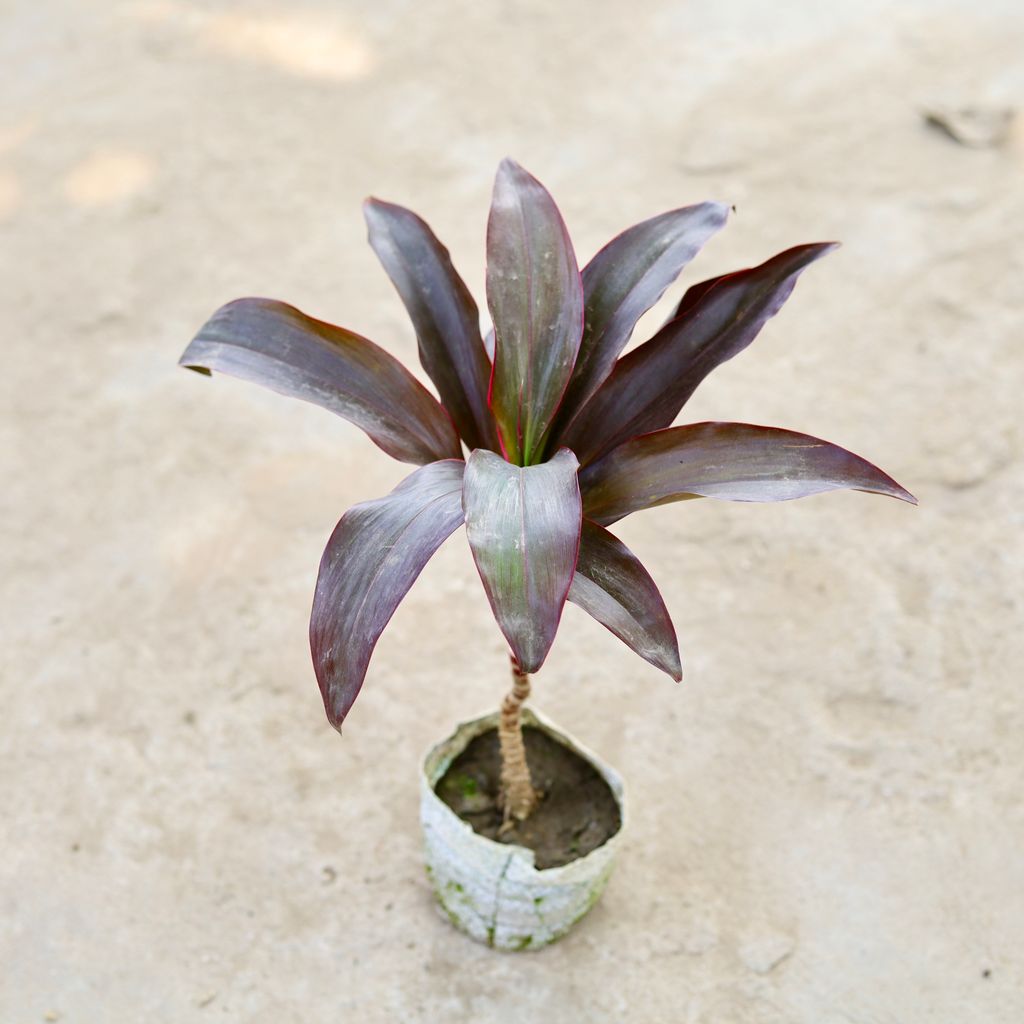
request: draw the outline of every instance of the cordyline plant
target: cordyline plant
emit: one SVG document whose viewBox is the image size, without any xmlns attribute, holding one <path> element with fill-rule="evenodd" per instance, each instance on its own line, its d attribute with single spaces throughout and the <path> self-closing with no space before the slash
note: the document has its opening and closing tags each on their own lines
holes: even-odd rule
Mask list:
<svg viewBox="0 0 1024 1024">
<path fill-rule="evenodd" d="M 198 372 L 222 371 L 324 407 L 359 425 L 389 456 L 419 466 L 391 494 L 350 508 L 336 526 L 321 560 L 310 625 L 312 657 L 329 720 L 338 729 L 359 694 L 374 646 L 397 606 L 436 549 L 462 523 L 495 617 L 511 649 L 513 685 L 501 708 L 502 797 L 506 823 L 529 816 L 538 798 L 530 779 L 520 725 L 520 707 L 529 694 L 529 675 L 540 668 L 552 644 L 566 599 L 583 608 L 642 657 L 678 681 L 681 671 L 675 632 L 663 600 L 645 567 L 607 527 L 632 512 L 680 500 L 782 501 L 845 487 L 915 501 L 912 495 L 874 465 L 834 444 L 787 430 L 727 421 L 671 426 L 694 390 L 713 369 L 746 348 L 789 296 L 803 269 L 836 247 L 832 242 L 795 246 L 757 266 L 692 285 L 657 334 L 620 358 L 636 324 L 726 219 L 728 207 L 711 201 L 670 211 L 627 229 L 602 248 L 580 273 L 563 219 L 545 187 L 511 159 L 497 171 L 487 231 L 486 293 L 494 331 L 482 335 L 477 306 L 441 244 L 421 217 L 400 206 L 370 198 L 364 206 L 371 244 L 398 291 L 415 326 L 421 363 L 440 395 L 440 403 L 400 363 L 372 342 L 346 329 L 316 320 L 279 301 L 245 297 L 219 309 L 193 339 L 180 362 Z"/>
</svg>

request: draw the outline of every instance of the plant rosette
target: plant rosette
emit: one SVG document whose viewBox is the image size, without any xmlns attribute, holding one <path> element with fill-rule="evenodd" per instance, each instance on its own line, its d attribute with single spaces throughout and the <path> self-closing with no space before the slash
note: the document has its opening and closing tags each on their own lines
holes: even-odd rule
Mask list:
<svg viewBox="0 0 1024 1024">
<path fill-rule="evenodd" d="M 489 822 L 463 826 L 428 790 L 424 796 L 428 851 L 443 905 L 461 929 L 500 948 L 538 947 L 558 936 L 593 903 L 608 876 L 615 847 L 614 831 L 572 847 L 535 865 L 523 845 L 539 828 L 538 821 L 579 798 L 571 785 L 535 778 L 522 723 L 531 680 L 549 654 L 567 601 L 579 606 L 648 663 L 678 681 L 682 673 L 676 634 L 663 599 L 646 567 L 609 528 L 630 514 L 670 503 L 694 501 L 779 502 L 846 488 L 917 503 L 908 491 L 869 461 L 829 441 L 787 429 L 724 421 L 676 425 L 677 416 L 708 375 L 746 349 L 788 300 L 803 272 L 837 246 L 828 242 L 797 245 L 749 268 L 690 284 L 654 336 L 626 351 L 635 326 L 727 219 L 729 206 L 709 201 L 659 214 L 619 233 L 580 270 L 571 239 L 553 198 L 538 180 L 508 158 L 497 171 L 487 228 L 486 294 L 492 329 L 482 330 L 479 309 L 443 245 L 418 215 L 396 204 L 369 198 L 364 207 L 369 240 L 411 316 L 421 364 L 436 389 L 436 398 L 407 368 L 370 340 L 273 299 L 243 297 L 222 307 L 199 329 L 180 364 L 205 375 L 222 372 L 320 406 L 360 426 L 386 454 L 416 467 L 392 492 L 345 511 L 326 544 L 315 589 L 308 638 L 327 718 L 339 732 L 361 690 L 378 639 L 428 560 L 463 525 L 482 585 L 511 655 L 512 685 L 497 715 Z M 479 722 L 466 725 L 429 757 L 425 781 Z M 617 775 L 586 754 L 616 796 L 622 800 Z"/>
<path fill-rule="evenodd" d="M 598 847 L 564 865 L 541 870 L 536 867 L 534 851 L 523 846 L 503 843 L 479 834 L 441 799 L 435 788 L 473 739 L 498 728 L 497 712 L 460 724 L 451 736 L 432 747 L 424 759 L 420 780 L 420 817 L 425 843 L 426 869 L 442 912 L 455 926 L 478 941 L 499 949 L 513 951 L 538 950 L 564 936 L 597 903 L 610 877 L 626 823 L 623 780 L 613 768 L 538 712 L 526 707 L 522 712 L 523 727 L 536 727 L 590 764 L 607 784 L 619 812 L 619 830 Z"/>
</svg>

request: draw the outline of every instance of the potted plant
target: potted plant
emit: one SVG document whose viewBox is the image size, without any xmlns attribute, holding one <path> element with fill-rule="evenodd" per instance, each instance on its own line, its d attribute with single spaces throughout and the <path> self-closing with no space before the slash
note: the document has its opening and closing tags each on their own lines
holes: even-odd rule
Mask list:
<svg viewBox="0 0 1024 1024">
<path fill-rule="evenodd" d="M 483 335 L 476 304 L 428 224 L 407 209 L 371 198 L 365 205 L 369 239 L 412 317 L 423 367 L 437 388 L 439 402 L 393 356 L 349 330 L 316 320 L 281 302 L 245 297 L 218 309 L 189 345 L 180 362 L 201 373 L 224 372 L 322 406 L 357 424 L 390 456 L 418 466 L 391 494 L 350 508 L 337 524 L 321 560 L 310 625 L 311 652 L 328 718 L 339 731 L 363 684 L 373 648 L 400 601 L 441 543 L 463 523 L 495 619 L 510 647 L 513 684 L 498 713 L 463 725 L 428 753 L 420 782 L 427 861 L 441 904 L 455 923 L 476 938 L 505 949 L 538 948 L 563 934 L 597 899 L 611 869 L 623 812 L 621 779 L 595 756 L 523 704 L 552 644 L 566 599 L 582 607 L 643 658 L 677 680 L 682 678 L 676 636 L 663 600 L 645 567 L 607 528 L 631 512 L 680 500 L 780 501 L 845 487 L 915 501 L 903 487 L 864 459 L 828 442 L 788 430 L 728 422 L 671 425 L 695 389 L 714 368 L 746 348 L 787 299 L 804 269 L 836 246 L 831 243 L 797 245 L 757 266 L 692 285 L 654 337 L 622 356 L 635 325 L 727 218 L 728 207 L 708 201 L 655 216 L 617 235 L 580 272 L 565 225 L 548 191 L 518 164 L 505 159 L 497 173 L 488 225 L 486 290 L 493 330 Z"/>
</svg>

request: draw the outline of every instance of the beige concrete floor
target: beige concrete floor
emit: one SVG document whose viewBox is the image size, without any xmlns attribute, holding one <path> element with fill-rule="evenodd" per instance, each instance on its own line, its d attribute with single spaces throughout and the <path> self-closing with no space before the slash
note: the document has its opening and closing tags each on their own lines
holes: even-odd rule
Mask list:
<svg viewBox="0 0 1024 1024">
<path fill-rule="evenodd" d="M 683 1024 L 1014 1024 L 1024 1019 L 1024 709 L 1021 630 L 1024 143 L 1019 134 L 1000 149 L 966 149 L 921 124 L 931 102 L 1021 103 L 1024 20 L 1015 2 L 569 3 L 201 3 L 196 0 L 7 0 L 0 15 L 0 197 L 3 333 L 0 512 L 3 524 L 0 924 L 0 1022 L 607 1022 Z M 189 335 L 218 304 L 244 293 L 274 296 L 369 335 L 414 365 L 416 347 L 399 302 L 365 242 L 359 200 L 372 192 L 423 212 L 482 299 L 484 225 L 492 171 L 502 155 L 515 155 L 556 192 L 583 259 L 626 224 L 676 205 L 713 197 L 737 204 L 731 227 L 710 245 L 687 280 L 751 264 L 793 243 L 839 237 L 846 247 L 812 270 L 753 348 L 707 381 L 686 416 L 777 424 L 822 435 L 874 459 L 920 496 L 920 509 L 853 493 L 764 508 L 695 501 L 626 520 L 620 531 L 660 581 L 681 637 L 686 680 L 676 688 L 572 607 L 536 688 L 537 704 L 616 764 L 630 781 L 632 821 L 623 860 L 603 903 L 569 939 L 542 954 L 506 957 L 468 943 L 435 914 L 420 863 L 415 781 L 419 753 L 460 718 L 495 706 L 506 684 L 502 647 L 460 533 L 427 569 L 382 640 L 343 740 L 326 725 L 308 659 L 305 622 L 321 546 L 345 507 L 388 490 L 407 472 L 340 419 L 227 379 L 204 380 L 174 368 Z"/>
</svg>

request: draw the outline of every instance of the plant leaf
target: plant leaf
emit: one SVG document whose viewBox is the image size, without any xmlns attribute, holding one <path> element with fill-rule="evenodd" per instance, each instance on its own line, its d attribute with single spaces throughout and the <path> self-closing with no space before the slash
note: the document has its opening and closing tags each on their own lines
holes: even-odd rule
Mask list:
<svg viewBox="0 0 1024 1024">
<path fill-rule="evenodd" d="M 421 364 L 437 387 L 441 400 L 470 449 L 480 447 L 499 450 L 494 419 L 487 402 L 491 368 L 481 335 L 478 308 L 464 282 L 454 268 L 449 253 L 419 216 L 404 207 L 370 198 L 363 205 L 369 232 L 369 241 L 399 293 L 416 330 Z"/>
<path fill-rule="evenodd" d="M 581 507 L 577 474 L 578 462 L 572 453 L 564 448 L 546 463 L 521 468 L 488 451 L 474 450 L 467 462 L 463 494 L 468 539 L 486 592 L 499 625 L 524 672 L 534 672 L 542 665 L 555 636 L 576 563 L 581 527 Z"/>
<path fill-rule="evenodd" d="M 337 524 L 322 556 L 310 623 L 310 643 L 315 670 L 329 720 L 338 730 L 360 691 L 373 649 L 394 611 L 434 552 L 463 521 L 461 494 L 465 464 L 460 460 L 443 460 L 417 469 L 387 496 L 351 507 Z"/>
<path fill-rule="evenodd" d="M 799 275 L 806 267 L 836 247 L 834 242 L 794 247 L 755 267 L 693 286 L 680 303 L 686 314 L 667 323 L 652 339 L 621 358 L 612 373 L 563 434 L 561 442 L 574 449 L 584 466 L 631 437 L 669 426 L 702 380 L 716 367 L 745 349 L 790 296 Z"/>
<path fill-rule="evenodd" d="M 487 231 L 487 295 L 496 335 L 491 401 L 506 456 L 517 464 L 529 464 L 540 456 L 547 432 L 571 376 L 581 338 L 583 319 L 583 292 L 574 252 L 561 215 L 547 190 L 517 163 L 506 158 L 498 168 Z"/>
<path fill-rule="evenodd" d="M 574 370 L 558 416 L 558 424 L 567 424 L 608 376 L 640 317 L 660 299 L 666 289 L 713 235 L 725 225 L 729 208 L 721 203 L 705 202 L 664 213 L 635 225 L 618 235 L 595 255 L 582 272 L 585 311 L 583 335 Z M 558 425 L 552 435 L 557 439 Z"/>
<path fill-rule="evenodd" d="M 916 499 L 884 472 L 860 457 L 836 445 L 808 435 L 783 429 L 728 422 L 708 422 L 664 429 L 629 440 L 580 473 L 585 515 L 606 526 L 637 510 L 696 497 L 749 502 L 771 502 L 789 500 L 836 489 L 852 489 L 887 495 L 916 504 Z"/>
<path fill-rule="evenodd" d="M 400 461 L 423 464 L 450 457 L 461 458 L 459 441 L 448 415 L 434 398 L 396 359 L 370 341 L 344 329 L 311 318 L 285 303 L 259 298 L 243 298 L 224 305 L 204 324 L 181 358 L 180 365 L 201 372 L 217 371 L 265 386 L 277 392 L 322 406 L 361 427 L 380 448 Z"/>
<path fill-rule="evenodd" d="M 666 322 L 668 323 L 675 319 L 681 318 L 689 314 L 699 303 L 710 290 L 722 281 L 731 276 L 731 274 L 723 274 L 691 285 L 684 294 L 678 305 Z"/>
<path fill-rule="evenodd" d="M 576 569 L 567 599 L 586 611 L 640 656 L 678 681 L 682 676 L 676 634 L 663 600 L 653 580 L 633 553 L 620 540 L 598 525 L 584 518 Z"/>
</svg>

